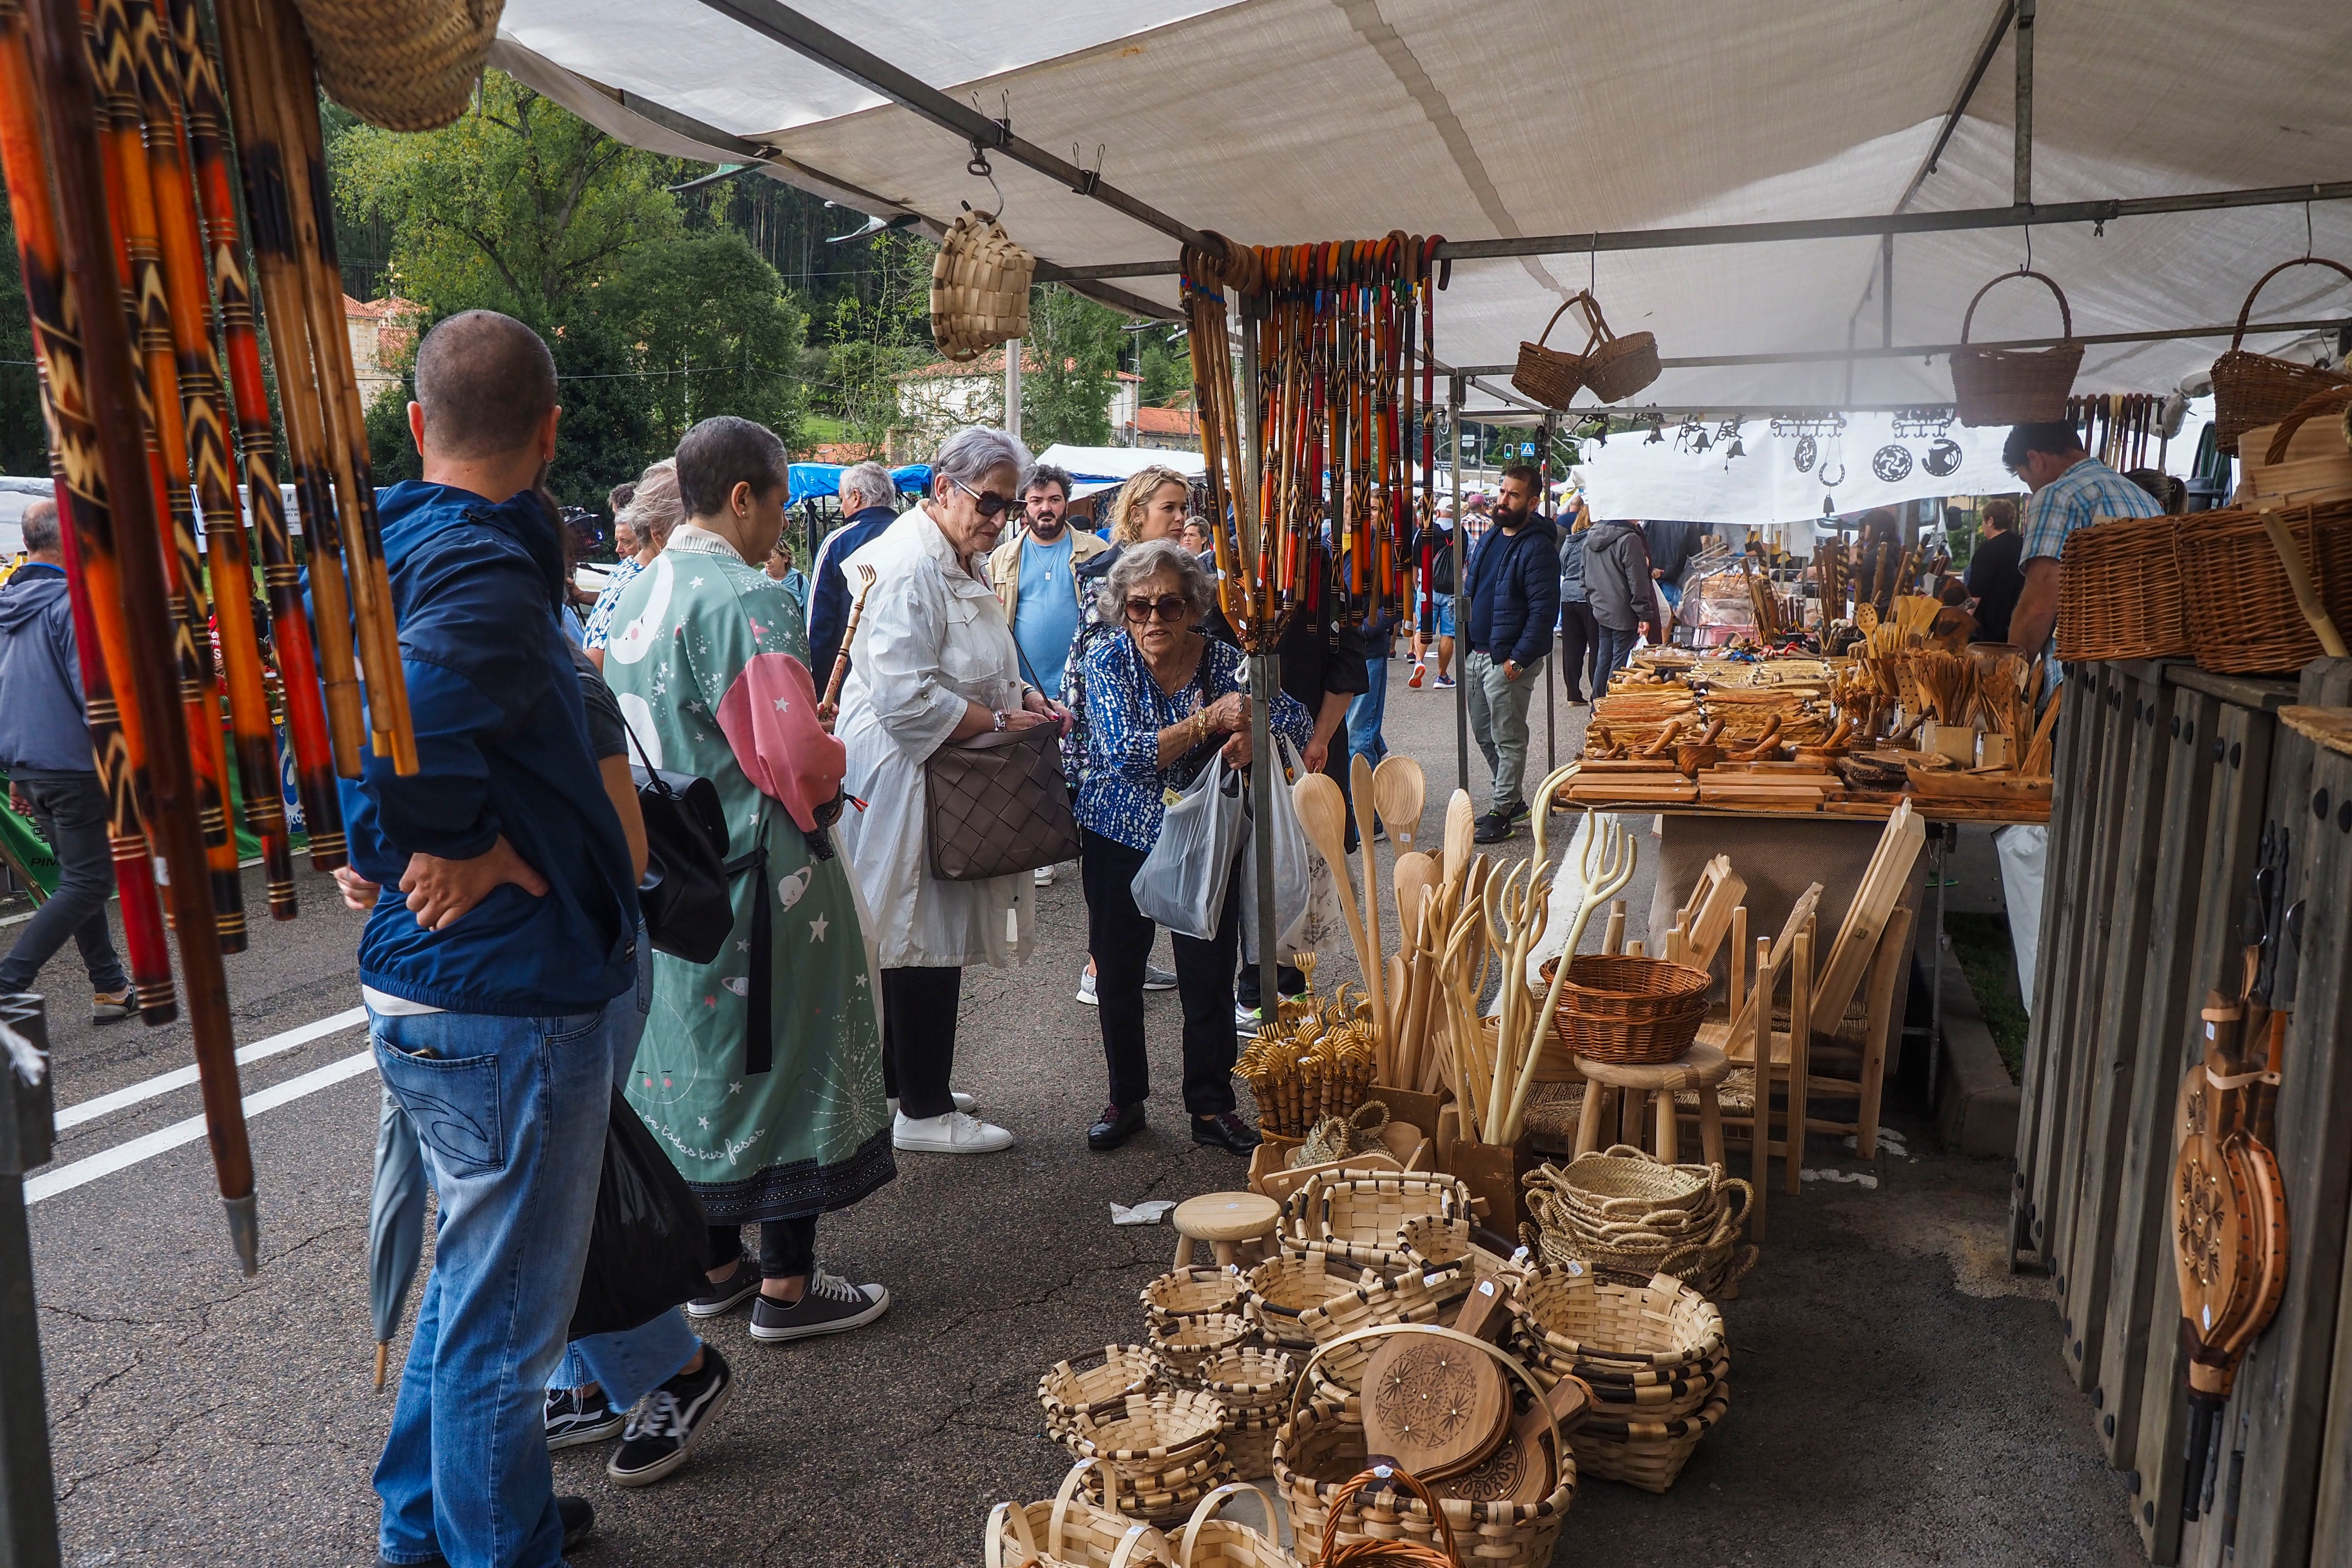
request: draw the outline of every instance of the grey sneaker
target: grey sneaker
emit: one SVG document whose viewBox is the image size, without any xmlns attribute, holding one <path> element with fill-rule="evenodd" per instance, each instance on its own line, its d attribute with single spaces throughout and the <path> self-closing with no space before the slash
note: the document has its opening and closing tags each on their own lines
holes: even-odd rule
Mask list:
<svg viewBox="0 0 2352 1568">
<path fill-rule="evenodd" d="M 750 1331 L 753 1339 L 772 1343 L 856 1330 L 878 1319 L 889 1307 L 889 1292 L 880 1284 L 854 1285 L 820 1267 L 813 1270 L 801 1300 L 789 1306 L 761 1294 L 754 1300 Z"/>
<path fill-rule="evenodd" d="M 748 1254 L 739 1254 L 733 1273 L 724 1280 L 709 1284 L 704 1293 L 690 1300 L 686 1305 L 688 1316 L 698 1319 L 712 1318 L 730 1311 L 759 1289 L 761 1278 L 757 1261 Z"/>
<path fill-rule="evenodd" d="M 1170 971 L 1147 963 L 1146 973 L 1143 988 L 1146 992 L 1165 991 L 1176 988 L 1179 984 L 1178 976 Z"/>
</svg>

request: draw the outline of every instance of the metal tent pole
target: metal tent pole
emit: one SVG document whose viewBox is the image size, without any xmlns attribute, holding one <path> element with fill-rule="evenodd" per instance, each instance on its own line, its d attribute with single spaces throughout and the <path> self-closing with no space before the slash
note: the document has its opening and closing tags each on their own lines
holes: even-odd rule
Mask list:
<svg viewBox="0 0 2352 1568">
<path fill-rule="evenodd" d="M 2016 72 L 2013 130 L 2013 202 L 2019 208 L 2030 208 L 2032 201 L 2032 174 L 2035 0 L 2016 0 L 2014 26 Z"/>
<path fill-rule="evenodd" d="M 1005 431 L 1018 441 L 1022 437 L 1022 362 L 1024 340 L 1013 339 L 1004 344 L 1005 363 L 1003 380 Z"/>
<path fill-rule="evenodd" d="M 1454 665 L 1456 692 L 1457 787 L 1469 788 L 1466 652 L 1467 606 L 1465 598 L 1466 563 L 1466 510 L 1463 504 L 1461 461 L 1462 410 L 1465 399 L 1465 378 L 1458 374 L 1449 378 L 1448 420 L 1453 504 L 1454 520 L 1452 546 L 1454 554 L 1455 642 Z"/>
<path fill-rule="evenodd" d="M 1271 646 L 1250 656 L 1252 762 L 1250 774 L 1256 903 L 1260 1016 L 1261 1025 L 1279 1022 L 1279 963 L 1276 948 L 1282 923 L 1276 904 L 1275 847 L 1271 830 L 1274 810 L 1273 792 L 1282 765 L 1274 750 L 1269 714 L 1272 699 L 1280 689 L 1281 670 L 1279 654 Z M 1233 502 L 1238 515 L 1245 513 L 1260 482 L 1259 414 L 1255 335 L 1245 308 L 1241 318 L 1242 468 Z M 1263 515 L 1256 520 L 1260 531 L 1271 524 Z M 1264 638 L 1264 627 L 1256 627 L 1252 636 Z"/>
<path fill-rule="evenodd" d="M 54 1133 L 53 1089 L 43 1054 L 37 1082 L 30 1082 L 12 1067 L 10 1052 L 0 1048 L 0 1563 L 14 1568 L 58 1568 L 60 1554 L 23 1174 L 48 1162 Z M 37 1052 L 47 1052 L 44 1005 L 37 994 L 0 998 L 0 1028 L 12 1030 Z"/>
</svg>

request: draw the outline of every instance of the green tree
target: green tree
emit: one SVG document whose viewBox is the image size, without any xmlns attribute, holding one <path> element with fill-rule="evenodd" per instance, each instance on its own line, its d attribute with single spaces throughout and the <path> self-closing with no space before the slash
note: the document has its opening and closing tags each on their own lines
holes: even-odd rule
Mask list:
<svg viewBox="0 0 2352 1568">
<path fill-rule="evenodd" d="M 1171 332 L 1153 329 L 1139 334 L 1143 341 L 1139 352 L 1140 397 L 1145 404 L 1169 407 L 1192 389 L 1192 370 L 1189 343 Z"/>
<path fill-rule="evenodd" d="M 597 290 L 593 315 L 635 345 L 638 367 L 646 378 L 646 410 L 656 445 L 670 445 L 699 418 L 724 412 L 757 420 L 775 430 L 791 447 L 799 445 L 803 404 L 796 376 L 806 322 L 771 266 L 758 256 L 742 234 L 728 229 L 684 236 L 633 252 L 612 283 Z"/>
<path fill-rule="evenodd" d="M 1108 406 L 1114 392 L 1123 339 L 1123 319 L 1118 312 L 1055 284 L 1033 289 L 1030 311 L 1031 331 L 1025 347 L 1034 368 L 1025 369 L 1021 399 L 1024 440 L 1035 450 L 1058 441 L 1085 447 L 1108 445 L 1111 435 Z"/>
<path fill-rule="evenodd" d="M 5 197 L 5 187 L 0 187 L 0 473 L 37 476 L 47 472 L 46 431 L 41 415 L 29 313 L 25 300 L 11 216 Z"/>
<path fill-rule="evenodd" d="M 929 325 L 928 302 L 929 277 L 936 247 L 923 239 L 887 233 L 871 241 L 872 292 L 836 295 L 828 324 L 834 345 L 817 399 L 820 407 L 841 421 L 847 440 L 880 447 L 899 421 L 898 376 L 935 358 Z"/>
</svg>

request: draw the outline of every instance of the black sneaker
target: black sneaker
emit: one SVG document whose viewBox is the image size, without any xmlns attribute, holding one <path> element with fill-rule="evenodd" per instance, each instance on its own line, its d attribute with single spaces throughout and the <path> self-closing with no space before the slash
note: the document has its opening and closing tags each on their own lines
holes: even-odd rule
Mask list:
<svg viewBox="0 0 2352 1568">
<path fill-rule="evenodd" d="M 688 1315 L 698 1320 L 726 1314 L 757 1291 L 761 1280 L 757 1261 L 747 1254 L 739 1253 L 733 1273 L 724 1280 L 711 1283 L 704 1294 L 693 1298 L 685 1305 Z"/>
<path fill-rule="evenodd" d="M 704 1364 L 698 1373 L 679 1373 L 646 1394 L 629 1414 L 622 1442 L 606 1466 L 607 1476 L 621 1487 L 645 1487 L 667 1476 L 682 1466 L 693 1443 L 730 1401 L 734 1383 L 730 1367 L 715 1346 L 703 1345 Z"/>
<path fill-rule="evenodd" d="M 578 1496 L 558 1495 L 555 1500 L 563 1529 L 562 1550 L 567 1552 L 575 1549 L 594 1533 L 594 1517 L 593 1509 L 587 1500 Z"/>
<path fill-rule="evenodd" d="M 551 1451 L 603 1441 L 621 1434 L 625 1425 L 624 1414 L 614 1410 L 601 1387 L 585 1393 L 576 1389 L 549 1389 L 545 1395 L 544 1419 L 548 1446 Z"/>
<path fill-rule="evenodd" d="M 1511 838 L 1513 830 L 1510 817 L 1503 813 L 1491 812 L 1478 819 L 1474 833 L 1474 842 L 1480 844 L 1498 843 Z"/>
<path fill-rule="evenodd" d="M 887 1309 L 890 1300 L 887 1289 L 878 1284 L 856 1286 L 819 1267 L 812 1271 L 801 1300 L 788 1305 L 761 1294 L 754 1301 L 749 1331 L 753 1339 L 772 1343 L 856 1330 L 878 1319 Z"/>
</svg>

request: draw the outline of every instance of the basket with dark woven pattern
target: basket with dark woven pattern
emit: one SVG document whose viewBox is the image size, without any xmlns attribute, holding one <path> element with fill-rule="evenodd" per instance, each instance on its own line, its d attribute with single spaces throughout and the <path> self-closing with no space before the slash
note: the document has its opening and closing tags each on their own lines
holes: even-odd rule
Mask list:
<svg viewBox="0 0 2352 1568">
<path fill-rule="evenodd" d="M 1615 1064 L 1649 1065 L 1671 1061 L 1689 1047 L 1702 1021 L 1712 980 L 1707 972 L 1658 959 L 1616 954 L 1585 954 L 1574 958 L 1557 1008 L 1556 1029 L 1562 1045 L 1574 1056 Z M 1548 985 L 1557 960 L 1542 969 Z"/>
<path fill-rule="evenodd" d="M 371 124 L 394 132 L 424 132 L 450 125 L 466 110 L 494 43 L 505 0 L 295 0 L 315 56 L 318 76 L 328 95 Z"/>
<path fill-rule="evenodd" d="M 1958 418 L 1969 427 L 2064 419 L 2067 399 L 2084 351 L 2083 343 L 2072 340 L 2071 310 L 2063 291 L 2055 282 L 2039 271 L 2022 270 L 1995 278 L 1978 291 L 1964 316 L 1961 344 L 1949 357 Z M 2056 297 L 2062 315 L 2062 342 L 2046 349 L 2028 350 L 1967 346 L 1975 309 L 1988 290 L 2009 278 L 2032 278 L 2045 284 Z"/>
<path fill-rule="evenodd" d="M 2217 446 L 2221 452 L 2236 454 L 2240 437 L 2250 430 L 2280 422 L 2309 396 L 2330 387 L 2352 385 L 2352 377 L 2315 366 L 2242 350 L 2242 345 L 2256 297 L 2271 279 L 2290 268 L 2306 265 L 2326 267 L 2352 279 L 2352 268 L 2328 258 L 2308 256 L 2286 261 L 2264 273 L 2250 291 L 2240 311 L 2231 346 L 2211 366 L 2215 406 L 2214 419 Z"/>
<path fill-rule="evenodd" d="M 2258 510 L 2228 508 L 2187 519 L 2175 535 L 2174 547 L 2180 579 L 2198 587 L 2187 599 L 2186 618 L 2197 662 L 2206 669 L 2231 674 L 2283 674 L 2297 670 L 2324 651 L 2304 616 Z M 2352 500 L 2280 509 L 2278 515 L 2313 576 L 2324 605 L 2339 628 L 2352 624 Z"/>
<path fill-rule="evenodd" d="M 2061 608 L 2055 630 L 2060 658 L 2070 661 L 2178 658 L 2190 652 L 2182 576 L 2173 549 L 2173 537 L 2182 522 L 2178 517 L 2105 519 L 2070 533 L 2063 543 Z"/>
</svg>

